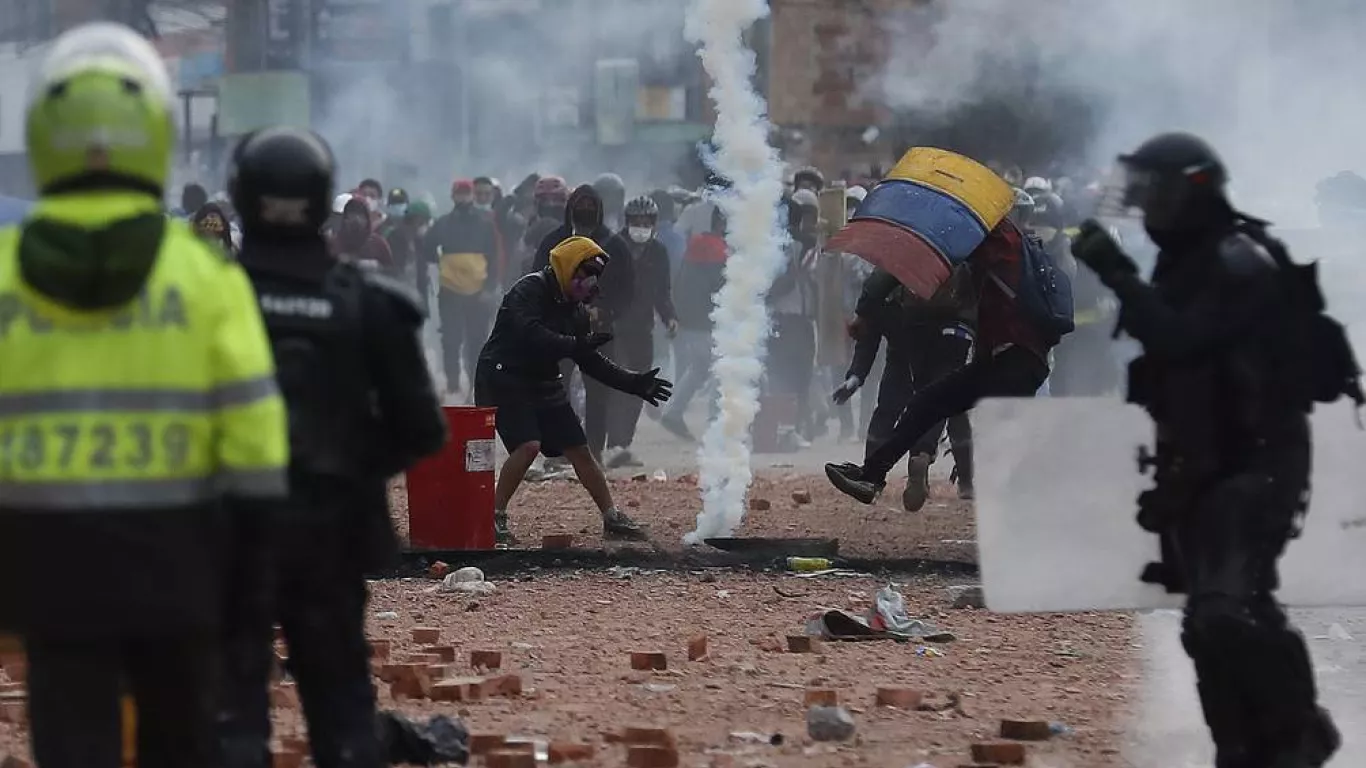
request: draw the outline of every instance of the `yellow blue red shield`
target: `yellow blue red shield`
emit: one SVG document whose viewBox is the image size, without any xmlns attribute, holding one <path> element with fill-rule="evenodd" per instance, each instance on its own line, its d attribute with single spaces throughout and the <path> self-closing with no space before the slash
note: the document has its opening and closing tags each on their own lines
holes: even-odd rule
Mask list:
<svg viewBox="0 0 1366 768">
<path fill-rule="evenodd" d="M 953 268 L 965 261 L 1009 211 L 1014 201 L 1014 190 L 990 169 L 964 156 L 941 149 L 923 147 L 910 149 L 880 184 L 869 193 L 848 224 L 828 242 L 827 249 L 854 254 L 888 271 L 917 296 L 928 299 L 948 278 Z"/>
</svg>

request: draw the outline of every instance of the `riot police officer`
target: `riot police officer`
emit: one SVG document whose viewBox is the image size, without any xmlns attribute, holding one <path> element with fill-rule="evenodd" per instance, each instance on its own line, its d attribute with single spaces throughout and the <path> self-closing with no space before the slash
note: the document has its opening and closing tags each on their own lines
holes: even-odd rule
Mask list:
<svg viewBox="0 0 1366 768">
<path fill-rule="evenodd" d="M 1217 750 L 1217 768 L 1318 768 L 1339 748 L 1339 737 L 1327 713 L 1317 706 L 1313 671 L 1305 642 L 1272 596 L 1278 582 L 1276 562 L 1296 532 L 1309 487 L 1311 443 L 1308 415 L 1315 397 L 1306 385 L 1306 298 L 1283 246 L 1265 234 L 1265 224 L 1235 212 L 1225 195 L 1226 167 L 1204 141 L 1186 134 L 1164 134 L 1119 159 L 1126 171 L 1125 206 L 1142 210 L 1145 230 L 1161 250 L 1151 284 L 1141 281 L 1135 264 L 1096 221 L 1085 222 L 1072 250 L 1121 300 L 1121 327 L 1143 345 L 1144 355 L 1130 367 L 1129 400 L 1145 407 L 1156 423 L 1156 487 L 1140 497 L 1140 524 L 1163 540 L 1163 562 L 1149 567 L 1142 578 L 1187 594 L 1182 640 L 1196 670 L 1201 704 Z"/>
<path fill-rule="evenodd" d="M 416 296 L 391 278 L 332 258 L 319 231 L 328 214 L 334 179 L 334 158 L 322 139 L 307 131 L 282 127 L 261 130 L 244 138 L 234 152 L 228 186 L 243 221 L 244 237 L 240 259 L 255 287 L 275 356 L 290 423 L 290 495 L 274 527 L 273 611 L 242 631 L 229 646 L 228 691 L 221 723 L 226 765 L 230 767 L 267 765 L 269 728 L 266 688 L 272 658 L 271 617 L 279 621 L 290 650 L 290 670 L 298 682 L 315 764 L 322 768 L 375 768 L 385 763 L 376 739 L 375 704 L 364 634 L 365 573 L 384 565 L 397 549 L 386 506 L 386 479 L 440 448 L 446 437 L 446 427 L 418 337 L 424 317 Z"/>
</svg>

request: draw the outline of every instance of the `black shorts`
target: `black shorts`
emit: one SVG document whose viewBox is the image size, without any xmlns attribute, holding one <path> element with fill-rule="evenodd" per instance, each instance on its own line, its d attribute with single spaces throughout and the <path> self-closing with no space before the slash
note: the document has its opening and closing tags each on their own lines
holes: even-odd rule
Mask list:
<svg viewBox="0 0 1366 768">
<path fill-rule="evenodd" d="M 480 360 L 475 377 L 475 404 L 482 407 L 496 407 L 496 432 L 509 453 L 530 442 L 540 442 L 540 453 L 548 457 L 561 457 L 565 450 L 586 446 L 587 440 L 582 424 L 566 397 L 554 397 L 544 391 L 544 384 L 530 385 L 514 375 L 497 370 L 492 364 Z M 563 388 L 557 382 L 557 386 L 563 394 Z"/>
</svg>

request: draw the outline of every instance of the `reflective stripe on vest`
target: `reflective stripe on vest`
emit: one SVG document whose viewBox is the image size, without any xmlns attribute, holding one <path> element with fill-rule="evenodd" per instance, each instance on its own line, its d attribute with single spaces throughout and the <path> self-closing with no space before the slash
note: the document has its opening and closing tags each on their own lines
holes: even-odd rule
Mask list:
<svg viewBox="0 0 1366 768">
<path fill-rule="evenodd" d="M 272 356 L 253 290 L 239 266 L 208 250 L 178 222 L 169 223 L 158 260 L 139 296 L 125 306 L 108 312 L 80 312 L 56 305 L 24 284 L 17 268 L 17 231 L 0 229 L 0 508 L 31 510 L 73 510 L 175 507 L 210 501 L 226 493 L 255 497 L 277 497 L 285 494 L 288 439 L 284 406 L 275 384 Z"/>
</svg>

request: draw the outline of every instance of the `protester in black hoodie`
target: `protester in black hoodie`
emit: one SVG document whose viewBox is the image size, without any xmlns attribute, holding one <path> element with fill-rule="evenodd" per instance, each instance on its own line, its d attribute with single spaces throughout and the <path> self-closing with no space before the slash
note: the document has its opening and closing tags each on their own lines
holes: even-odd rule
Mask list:
<svg viewBox="0 0 1366 768">
<path fill-rule="evenodd" d="M 569 237 L 582 236 L 593 240 L 608 255 L 608 264 L 600 279 L 600 294 L 589 311 L 593 332 L 612 334 L 618 319 L 625 315 L 634 297 L 634 266 L 630 250 L 626 242 L 604 225 L 604 204 L 592 185 L 580 185 L 569 196 L 566 207 L 564 225 L 543 237 L 533 262 L 532 271 L 540 271 L 550 265 L 550 251 Z M 607 416 L 611 395 L 611 389 L 587 376 L 584 381 L 584 425 L 589 446 L 594 456 L 600 460 L 607 439 Z M 598 350 L 607 358 L 615 361 L 614 344 L 610 342 Z M 566 362 L 564 372 L 567 380 L 574 367 L 573 360 Z"/>
<path fill-rule="evenodd" d="M 618 361 L 623 367 L 634 370 L 646 370 L 652 366 L 655 356 L 653 332 L 656 314 L 671 339 L 676 335 L 678 324 L 671 296 L 671 270 L 667 248 L 655 237 L 660 209 L 651 198 L 641 196 L 627 203 L 624 209 L 624 225 L 619 236 L 627 242 L 632 256 L 636 296 L 617 325 L 618 333 L 615 340 Z M 643 466 L 630 452 L 643 404 L 640 398 L 618 393 L 612 400 L 608 417 L 607 451 L 604 455 L 604 466 L 610 468 Z"/>
</svg>

